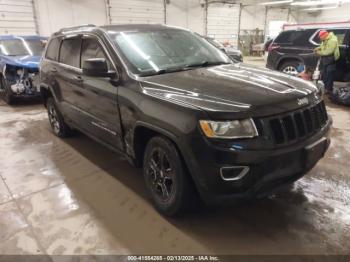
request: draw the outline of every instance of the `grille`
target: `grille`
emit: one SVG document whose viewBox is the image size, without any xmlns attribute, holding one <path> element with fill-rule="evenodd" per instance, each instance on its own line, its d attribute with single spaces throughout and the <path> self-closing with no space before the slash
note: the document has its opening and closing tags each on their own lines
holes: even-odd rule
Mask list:
<svg viewBox="0 0 350 262">
<path fill-rule="evenodd" d="M 283 144 L 290 143 L 295 141 L 309 136 L 315 133 L 325 126 L 327 122 L 328 118 L 324 102 L 323 101 L 318 104 L 314 106 L 304 109 L 296 111 L 283 115 L 266 119 L 264 121 L 268 128 L 273 140 L 275 144 Z"/>
</svg>

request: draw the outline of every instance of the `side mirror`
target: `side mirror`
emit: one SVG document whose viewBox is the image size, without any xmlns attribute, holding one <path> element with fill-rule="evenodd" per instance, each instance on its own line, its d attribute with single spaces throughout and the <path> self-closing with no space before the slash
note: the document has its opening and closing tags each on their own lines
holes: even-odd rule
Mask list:
<svg viewBox="0 0 350 262">
<path fill-rule="evenodd" d="M 108 77 L 109 75 L 108 70 L 108 66 L 105 58 L 92 58 L 91 59 L 87 59 L 83 61 L 82 72 L 83 70 L 83 75 L 99 77 Z"/>
</svg>

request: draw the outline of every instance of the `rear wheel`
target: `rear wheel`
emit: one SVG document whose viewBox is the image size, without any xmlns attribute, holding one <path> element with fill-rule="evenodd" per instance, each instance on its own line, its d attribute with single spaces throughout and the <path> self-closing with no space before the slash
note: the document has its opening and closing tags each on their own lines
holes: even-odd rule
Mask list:
<svg viewBox="0 0 350 262">
<path fill-rule="evenodd" d="M 190 184 L 189 178 L 180 155 L 174 144 L 167 138 L 156 136 L 151 139 L 148 144 L 144 156 L 143 172 L 146 186 L 151 195 L 154 204 L 158 211 L 167 216 L 174 216 L 184 210 L 188 205 L 192 188 Z"/>
<path fill-rule="evenodd" d="M 296 76 L 298 75 L 298 73 L 297 69 L 300 63 L 301 62 L 290 60 L 292 61 L 287 61 L 282 64 L 279 68 L 279 72 L 280 71 L 284 73 L 289 75 Z"/>
<path fill-rule="evenodd" d="M 8 82 L 4 77 L 1 77 L 0 86 L 0 94 L 3 99 L 6 103 L 10 105 L 11 104 L 14 102 L 14 96 L 11 90 L 10 84 Z"/>
<path fill-rule="evenodd" d="M 67 137 L 71 135 L 72 131 L 68 125 L 65 122 L 55 103 L 54 99 L 50 96 L 47 100 L 47 108 L 49 121 L 53 132 L 57 136 L 62 138 Z"/>
</svg>

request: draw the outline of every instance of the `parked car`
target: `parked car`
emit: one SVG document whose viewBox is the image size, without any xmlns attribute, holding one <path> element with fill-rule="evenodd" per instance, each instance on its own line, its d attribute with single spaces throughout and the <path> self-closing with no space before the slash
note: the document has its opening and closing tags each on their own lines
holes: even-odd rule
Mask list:
<svg viewBox="0 0 350 262">
<path fill-rule="evenodd" d="M 264 196 L 279 187 L 293 182 L 304 175 L 322 158 L 328 147 L 331 122 L 317 88 L 311 83 L 277 72 L 233 62 L 223 53 L 199 36 L 186 30 L 160 25 L 142 25 L 86 26 L 64 29 L 51 36 L 40 66 L 41 91 L 53 133 L 59 137 L 69 136 L 72 129 L 77 129 L 110 148 L 121 153 L 137 167 L 142 167 L 146 186 L 157 209 L 165 215 L 175 215 L 185 208 L 196 192 L 208 204 L 229 203 L 235 200 Z"/>
<path fill-rule="evenodd" d="M 207 41 L 213 45 L 221 50 L 229 56 L 233 61 L 238 62 L 243 62 L 243 56 L 241 51 L 232 47 L 226 47 L 214 38 L 206 36 L 203 36 Z"/>
<path fill-rule="evenodd" d="M 16 98 L 23 97 L 33 97 L 35 96 L 40 97 L 39 81 L 38 70 L 39 62 L 47 40 L 47 38 L 38 36 L 17 36 L 8 35 L 4 36 L 0 36 L 0 96 L 10 105 Z"/>
<path fill-rule="evenodd" d="M 318 34 L 321 29 L 306 29 L 304 30 L 289 30 L 281 32 L 269 47 L 269 53 L 267 63 L 268 68 L 281 71 L 288 74 L 295 75 L 298 73 L 297 68 L 299 64 L 316 69 L 318 58 L 313 52 L 316 47 L 320 45 L 320 40 Z M 341 56 L 337 63 L 337 68 L 335 78 L 338 81 L 350 81 L 350 28 L 333 28 L 326 30 L 333 32 L 338 37 L 340 48 Z"/>
<path fill-rule="evenodd" d="M 264 51 L 267 52 L 268 52 L 269 47 L 272 43 L 274 40 L 274 38 L 269 38 L 265 41 L 264 46 Z"/>
</svg>

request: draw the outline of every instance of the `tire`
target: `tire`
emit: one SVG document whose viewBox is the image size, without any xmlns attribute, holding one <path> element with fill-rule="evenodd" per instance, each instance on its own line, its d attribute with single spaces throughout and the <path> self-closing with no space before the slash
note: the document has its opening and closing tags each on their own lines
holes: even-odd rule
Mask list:
<svg viewBox="0 0 350 262">
<path fill-rule="evenodd" d="M 295 76 L 298 74 L 297 69 L 300 63 L 299 61 L 291 60 L 292 61 L 288 61 L 281 63 L 283 64 L 279 67 L 279 71 L 290 75 Z"/>
<path fill-rule="evenodd" d="M 143 167 L 143 173 L 146 185 L 147 188 L 152 198 L 154 205 L 159 212 L 167 216 L 174 216 L 179 214 L 186 209 L 191 201 L 192 188 L 190 182 L 189 177 L 179 152 L 173 143 L 168 138 L 157 136 L 151 139 L 147 145 L 144 156 Z"/>
<path fill-rule="evenodd" d="M 70 128 L 65 122 L 62 115 L 59 111 L 53 98 L 49 97 L 47 100 L 47 105 L 46 103 L 48 114 L 48 116 L 50 124 L 52 130 L 55 135 L 61 138 L 63 138 L 71 136 L 72 132 Z"/>
<path fill-rule="evenodd" d="M 1 96 L 6 103 L 10 105 L 13 104 L 13 103 L 15 99 L 9 84 L 5 78 L 1 76 Z"/>
</svg>

